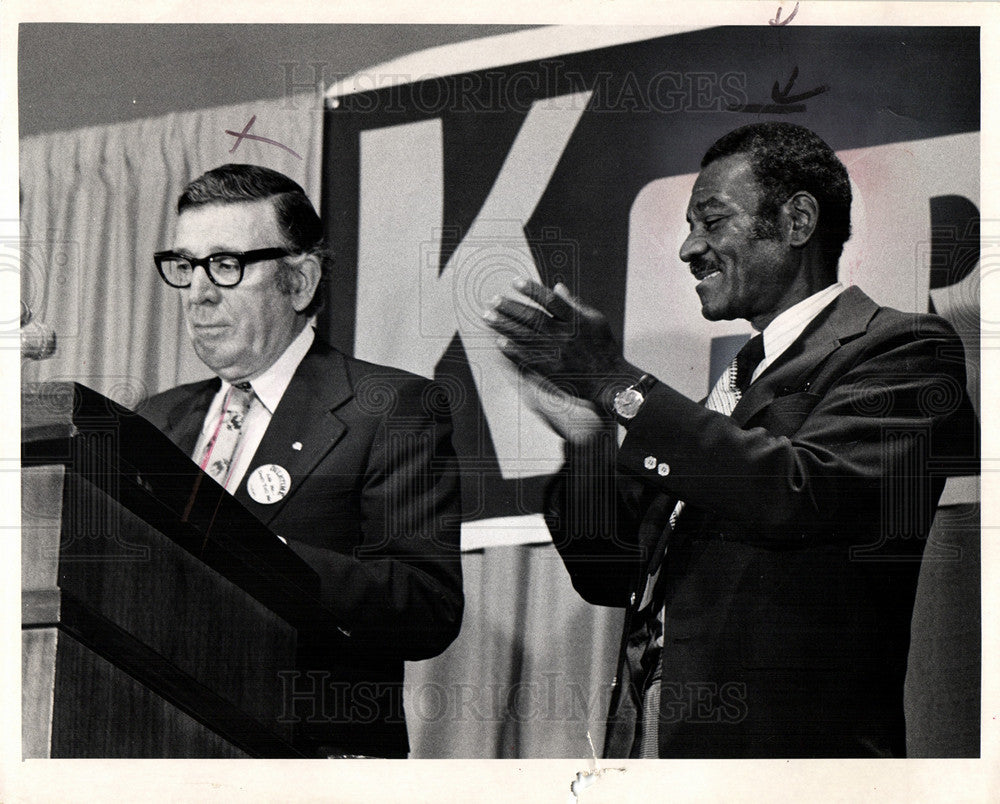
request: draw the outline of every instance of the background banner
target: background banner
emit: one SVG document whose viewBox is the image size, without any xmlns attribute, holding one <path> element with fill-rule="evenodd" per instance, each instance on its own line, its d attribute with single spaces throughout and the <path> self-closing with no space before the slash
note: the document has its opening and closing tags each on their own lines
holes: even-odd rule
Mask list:
<svg viewBox="0 0 1000 804">
<path fill-rule="evenodd" d="M 323 142 L 323 213 L 337 268 L 322 326 L 335 345 L 357 356 L 437 378 L 439 395 L 428 403 L 452 407 L 463 470 L 464 548 L 543 541 L 549 537 L 539 514 L 545 481 L 561 464 L 561 443 L 534 411 L 479 315 L 518 276 L 562 283 L 609 317 L 630 359 L 694 398 L 701 398 L 751 330 L 744 321 L 712 323 L 702 319 L 692 277 L 676 253 L 688 230 L 683 214 L 702 154 L 715 139 L 739 125 L 762 120 L 788 120 L 814 129 L 840 154 L 854 182 L 853 233 L 841 260 L 841 281 L 859 285 L 879 302 L 910 311 L 934 310 L 949 317 L 965 338 L 971 392 L 978 405 L 979 108 L 980 100 L 979 32 L 977 27 L 715 27 L 534 59 L 490 49 L 496 64 L 443 70 L 440 50 L 416 55 L 344 81 L 328 93 Z M 975 499 L 977 483 L 948 490 L 948 495 Z"/>
</svg>

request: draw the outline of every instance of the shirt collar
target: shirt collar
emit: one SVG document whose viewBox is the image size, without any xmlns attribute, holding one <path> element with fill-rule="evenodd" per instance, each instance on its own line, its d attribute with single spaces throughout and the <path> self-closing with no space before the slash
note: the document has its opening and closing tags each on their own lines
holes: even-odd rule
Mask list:
<svg viewBox="0 0 1000 804">
<path fill-rule="evenodd" d="M 254 379 L 250 380 L 250 384 L 258 398 L 272 415 L 303 358 L 309 350 L 315 338 L 315 330 L 308 324 L 293 340 L 279 358 L 267 369 Z M 222 393 L 227 392 L 231 384 L 223 380 Z"/>
<path fill-rule="evenodd" d="M 824 308 L 844 290 L 843 283 L 835 282 L 822 290 L 797 303 L 778 315 L 763 331 L 765 358 L 769 363 L 775 359 L 789 347 L 819 313 Z"/>
</svg>

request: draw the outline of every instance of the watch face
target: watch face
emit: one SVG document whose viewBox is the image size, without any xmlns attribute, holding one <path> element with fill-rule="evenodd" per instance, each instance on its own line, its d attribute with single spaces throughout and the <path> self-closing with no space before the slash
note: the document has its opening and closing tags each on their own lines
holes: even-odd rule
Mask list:
<svg viewBox="0 0 1000 804">
<path fill-rule="evenodd" d="M 638 411 L 644 400 L 643 394 L 634 388 L 627 388 L 616 395 L 614 402 L 615 411 L 621 418 L 630 419 L 634 417 Z"/>
</svg>

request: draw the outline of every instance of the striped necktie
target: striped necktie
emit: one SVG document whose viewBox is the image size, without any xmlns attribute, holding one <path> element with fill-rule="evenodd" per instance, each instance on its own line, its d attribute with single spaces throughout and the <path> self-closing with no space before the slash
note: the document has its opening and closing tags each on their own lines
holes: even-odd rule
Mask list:
<svg viewBox="0 0 1000 804">
<path fill-rule="evenodd" d="M 207 473 L 221 485 L 226 487 L 244 430 L 244 423 L 254 398 L 254 392 L 249 383 L 239 383 L 231 387 L 223 403 L 223 409 L 216 423 L 214 431 L 205 446 L 198 461 L 200 468 Z"/>
</svg>

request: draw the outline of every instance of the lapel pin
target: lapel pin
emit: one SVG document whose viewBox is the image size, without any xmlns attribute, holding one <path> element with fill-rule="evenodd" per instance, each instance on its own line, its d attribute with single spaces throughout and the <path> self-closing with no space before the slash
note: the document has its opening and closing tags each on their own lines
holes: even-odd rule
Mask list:
<svg viewBox="0 0 1000 804">
<path fill-rule="evenodd" d="M 263 504 L 272 504 L 278 502 L 286 496 L 290 488 L 290 476 L 287 470 L 276 464 L 268 464 L 259 467 L 252 472 L 247 482 L 247 490 L 250 496 L 255 502 Z"/>
<path fill-rule="evenodd" d="M 297 441 L 292 444 L 292 449 L 297 451 L 301 451 L 303 446 L 301 442 Z"/>
</svg>

